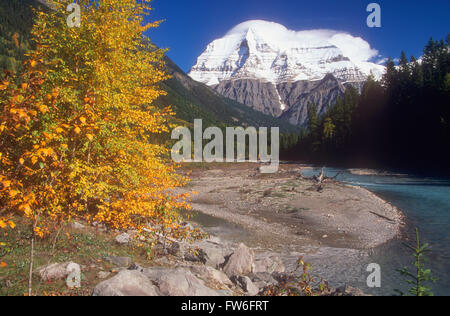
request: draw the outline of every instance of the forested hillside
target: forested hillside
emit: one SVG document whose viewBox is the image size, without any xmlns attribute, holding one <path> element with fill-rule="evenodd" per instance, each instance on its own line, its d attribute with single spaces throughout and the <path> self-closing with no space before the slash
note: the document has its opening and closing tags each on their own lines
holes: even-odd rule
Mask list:
<svg viewBox="0 0 450 316">
<path fill-rule="evenodd" d="M 43 5 L 34 0 L 2 0 L 0 7 L 0 69 L 7 69 L 15 71 L 19 69 L 25 52 L 30 48 L 29 34 L 32 26 L 34 17 L 33 8 L 44 7 Z"/>
<path fill-rule="evenodd" d="M 194 119 L 201 118 L 203 119 L 204 126 L 217 126 L 223 128 L 227 126 L 280 127 L 281 132 L 285 134 L 292 134 L 291 138 L 299 132 L 298 128 L 283 120 L 266 115 L 237 102 L 222 96 L 204 84 L 195 81 L 188 76 L 172 61 L 166 57 L 167 72 L 173 77 L 162 84 L 163 89 L 168 92 L 167 96 L 160 97 L 157 102 L 159 105 L 173 105 L 178 117 L 188 122 L 193 123 Z M 294 146 L 294 140 L 289 143 Z"/>
</svg>

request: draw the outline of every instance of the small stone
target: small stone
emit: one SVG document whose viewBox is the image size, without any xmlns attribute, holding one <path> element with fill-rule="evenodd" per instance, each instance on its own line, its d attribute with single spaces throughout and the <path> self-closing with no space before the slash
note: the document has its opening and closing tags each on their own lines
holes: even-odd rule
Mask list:
<svg viewBox="0 0 450 316">
<path fill-rule="evenodd" d="M 56 263 L 41 267 L 36 270 L 36 273 L 40 276 L 41 280 L 45 282 L 50 281 L 55 281 L 65 279 L 71 274 L 74 270 L 81 271 L 81 267 L 77 264 L 72 262 L 68 262 L 66 263 Z"/>
<path fill-rule="evenodd" d="M 133 271 L 138 271 L 143 272 L 144 270 L 144 268 L 136 263 L 133 263 L 128 269 L 128 270 Z"/>
<path fill-rule="evenodd" d="M 129 244 L 130 240 L 130 235 L 126 233 L 121 233 L 123 234 L 118 235 L 115 239 L 116 242 L 123 245 L 128 244 Z"/>
<path fill-rule="evenodd" d="M 132 263 L 131 258 L 127 257 L 120 257 L 111 256 L 107 257 L 104 257 L 103 260 L 113 264 L 119 267 L 129 267 Z"/>
<path fill-rule="evenodd" d="M 77 230 L 81 230 L 85 228 L 86 227 L 82 224 L 75 221 L 71 223 L 70 226 L 73 229 Z"/>
<path fill-rule="evenodd" d="M 97 278 L 100 279 L 104 279 L 108 278 L 111 274 L 111 272 L 100 271 L 99 273 L 98 271 Z"/>
<path fill-rule="evenodd" d="M 253 296 L 257 296 L 260 291 L 258 287 L 253 283 L 249 277 L 245 276 L 235 276 L 231 278 L 232 280 L 235 284 L 240 286 L 248 295 Z"/>
</svg>

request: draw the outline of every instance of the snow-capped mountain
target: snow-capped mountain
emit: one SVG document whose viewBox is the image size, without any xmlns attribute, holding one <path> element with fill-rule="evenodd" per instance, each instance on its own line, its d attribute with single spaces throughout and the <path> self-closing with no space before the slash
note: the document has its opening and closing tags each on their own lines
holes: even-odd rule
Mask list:
<svg viewBox="0 0 450 316">
<path fill-rule="evenodd" d="M 305 111 L 292 109 L 297 104 L 304 104 L 301 99 L 307 98 L 304 91 L 292 83 L 304 82 L 308 83 L 315 82 L 315 86 L 323 86 L 318 83 L 331 76 L 337 81 L 329 81 L 342 85 L 333 91 L 344 90 L 340 88 L 348 84 L 360 86 L 371 73 L 378 80 L 384 72 L 385 67 L 369 61 L 380 56 L 378 52 L 362 39 L 345 33 L 329 30 L 292 31 L 277 23 L 253 20 L 238 25 L 228 32 L 225 36 L 210 43 L 192 68 L 189 74 L 193 79 L 211 86 L 223 95 L 236 100 L 267 114 L 280 116 L 288 112 L 302 113 Z M 305 116 L 289 118 L 292 123 L 301 125 L 305 123 Z M 319 98 L 308 96 L 312 99 L 328 100 L 327 107 L 332 105 L 333 101 L 323 97 Z M 286 87 L 291 87 L 296 87 L 297 93 L 293 95 Z M 320 91 L 320 95 L 324 96 L 324 91 Z M 319 104 L 320 109 L 324 104 Z"/>
<path fill-rule="evenodd" d="M 225 80 L 238 79 L 259 79 L 274 83 L 292 82 L 302 80 L 320 80 L 330 73 L 343 82 L 357 82 L 364 81 L 371 72 L 378 78 L 382 75 L 385 67 L 367 61 L 373 57 L 377 57 L 377 51 L 370 48 L 369 44 L 362 39 L 346 34 L 328 30 L 292 31 L 277 23 L 255 20 L 242 23 L 235 27 L 222 38 L 212 42 L 201 55 L 189 74 L 193 79 L 211 85 L 215 85 Z"/>
</svg>

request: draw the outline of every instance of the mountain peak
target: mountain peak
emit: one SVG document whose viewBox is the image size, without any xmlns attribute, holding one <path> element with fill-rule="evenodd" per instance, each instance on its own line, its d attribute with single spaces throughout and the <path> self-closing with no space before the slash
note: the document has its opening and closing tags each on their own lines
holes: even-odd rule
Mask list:
<svg viewBox="0 0 450 316">
<path fill-rule="evenodd" d="M 369 43 L 358 37 L 354 37 L 350 34 L 329 30 L 315 30 L 293 31 L 278 23 L 260 20 L 250 20 L 233 27 L 225 36 L 210 43 L 191 70 L 190 75 L 193 79 L 212 86 L 226 80 L 245 79 L 255 79 L 274 83 L 293 82 L 301 80 L 311 81 L 322 80 L 329 72 L 342 82 L 364 82 L 371 71 L 377 79 L 384 73 L 384 67 L 370 62 L 370 59 L 378 56 L 378 52 L 370 47 Z"/>
<path fill-rule="evenodd" d="M 250 20 L 239 24 L 231 29 L 225 36 L 231 36 L 239 34 L 246 34 L 251 31 L 256 32 L 266 33 L 283 32 L 288 31 L 287 28 L 280 24 L 273 22 L 266 21 L 262 20 Z"/>
</svg>

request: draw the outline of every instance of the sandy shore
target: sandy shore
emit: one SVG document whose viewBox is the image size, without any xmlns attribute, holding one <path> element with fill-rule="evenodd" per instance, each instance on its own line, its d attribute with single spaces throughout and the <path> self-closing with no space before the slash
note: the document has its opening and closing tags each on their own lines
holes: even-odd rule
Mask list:
<svg viewBox="0 0 450 316">
<path fill-rule="evenodd" d="M 278 174 L 262 175 L 257 171 L 258 165 L 252 164 L 231 164 L 229 165 L 209 165 L 205 168 L 192 167 L 191 184 L 185 189 L 199 193 L 192 198 L 193 210 L 236 224 L 247 232 L 236 237 L 253 247 L 271 251 L 308 253 L 326 248 L 340 248 L 360 250 L 374 248 L 398 236 L 402 225 L 402 215 L 400 211 L 365 189 L 349 186 L 329 179 L 322 192 L 317 192 L 313 181 L 301 177 L 302 165 L 282 165 Z"/>
</svg>

